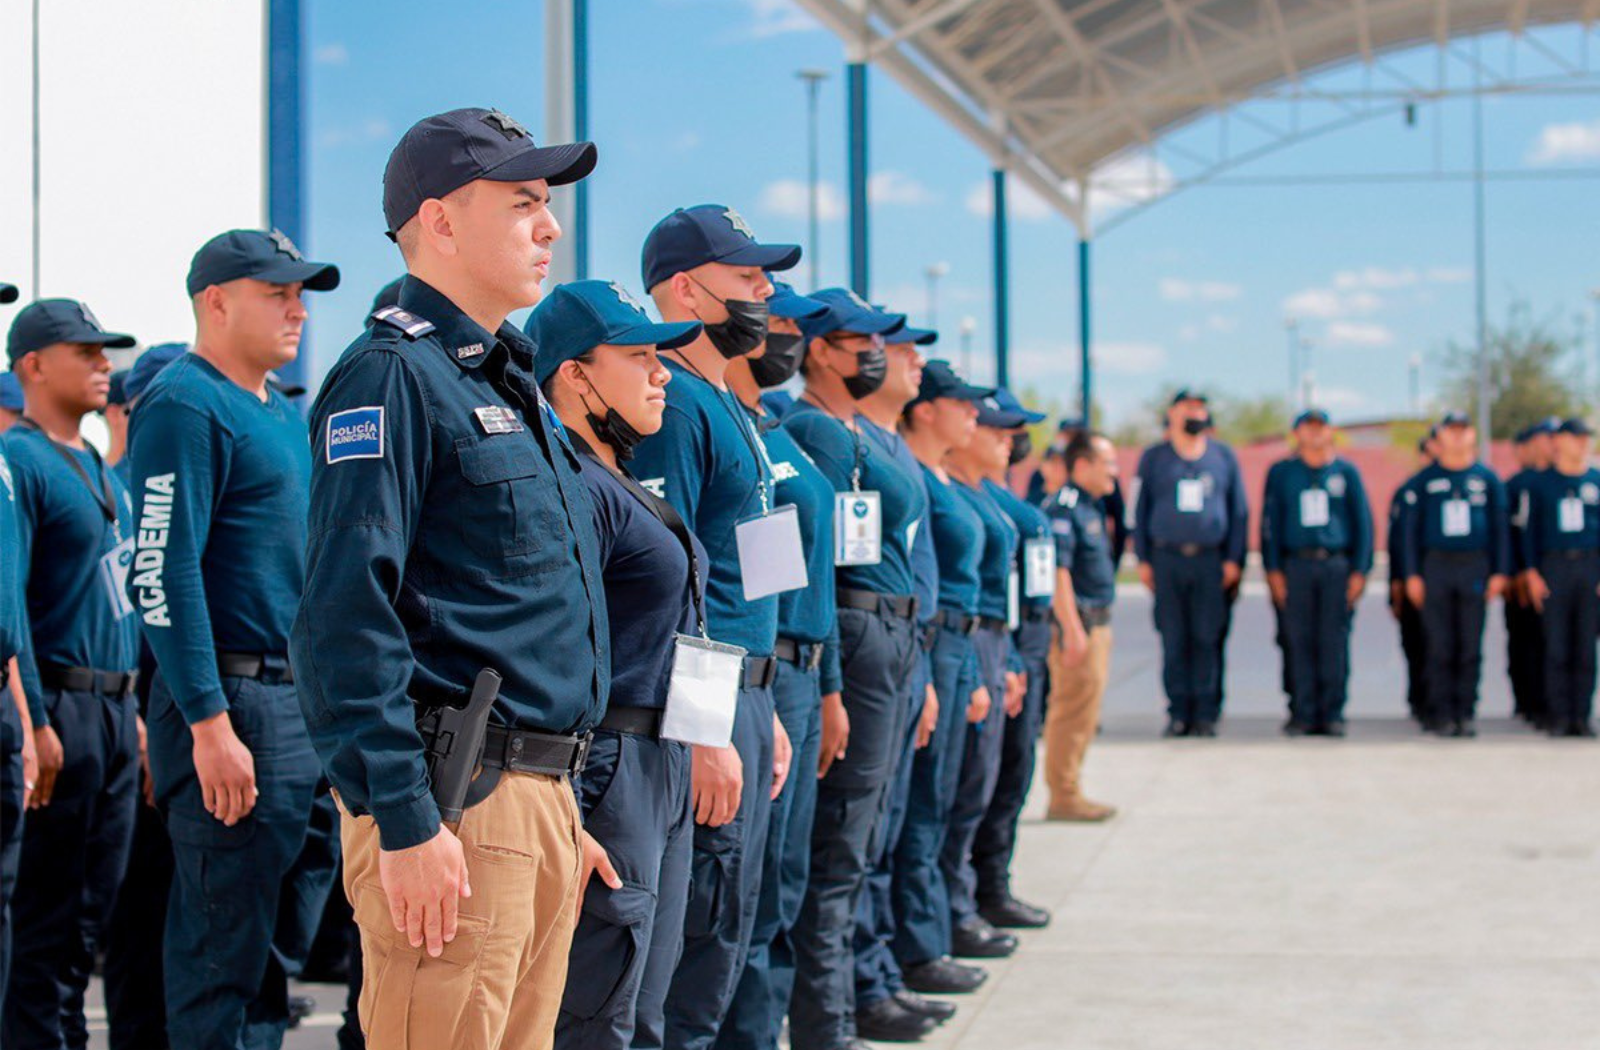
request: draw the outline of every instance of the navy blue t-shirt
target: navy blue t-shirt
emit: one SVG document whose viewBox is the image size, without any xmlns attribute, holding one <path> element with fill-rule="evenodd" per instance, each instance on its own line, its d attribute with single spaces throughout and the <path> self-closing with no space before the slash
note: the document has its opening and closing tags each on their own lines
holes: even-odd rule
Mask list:
<svg viewBox="0 0 1600 1050">
<path fill-rule="evenodd" d="M 1009 601 L 1019 536 L 1015 525 L 989 494 L 978 488 L 952 479 L 954 489 L 975 510 L 982 521 L 985 538 L 983 554 L 979 564 L 981 586 L 977 611 L 984 617 L 1005 620 L 1009 618 Z"/>
<path fill-rule="evenodd" d="M 983 519 L 969 502 L 956 493 L 956 483 L 943 480 L 924 465 L 923 472 L 929 500 L 930 530 L 939 564 L 939 607 L 970 616 L 978 614 L 981 585 L 979 565 L 983 558 L 986 539 Z"/>
<path fill-rule="evenodd" d="M 914 593 L 918 601 L 918 620 L 924 624 L 931 622 L 938 608 L 940 584 L 938 555 L 932 534 L 930 518 L 931 503 L 916 526 L 911 549 L 911 561 L 914 579 Z M 907 474 L 913 477 L 921 477 L 922 467 L 898 432 L 886 429 L 863 417 L 857 419 L 864 433 L 892 456 Z"/>
<path fill-rule="evenodd" d="M 781 423 L 770 417 L 756 418 L 752 413 L 752 421 L 758 426 L 776 482 L 776 503 L 796 506 L 807 567 L 808 586 L 779 594 L 778 634 L 800 643 L 823 643 L 824 651 L 819 676 L 822 694 L 837 692 L 843 687 L 838 650 L 837 611 L 833 559 L 833 487 Z"/>
</svg>

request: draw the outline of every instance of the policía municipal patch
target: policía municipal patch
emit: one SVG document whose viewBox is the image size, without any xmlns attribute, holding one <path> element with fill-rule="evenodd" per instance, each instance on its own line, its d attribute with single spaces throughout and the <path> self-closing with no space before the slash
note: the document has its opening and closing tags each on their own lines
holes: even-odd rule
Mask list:
<svg viewBox="0 0 1600 1050">
<path fill-rule="evenodd" d="M 384 408 L 380 406 L 367 406 L 342 411 L 332 414 L 328 419 L 326 433 L 326 462 L 330 464 L 352 459 L 381 459 L 384 455 Z"/>
</svg>

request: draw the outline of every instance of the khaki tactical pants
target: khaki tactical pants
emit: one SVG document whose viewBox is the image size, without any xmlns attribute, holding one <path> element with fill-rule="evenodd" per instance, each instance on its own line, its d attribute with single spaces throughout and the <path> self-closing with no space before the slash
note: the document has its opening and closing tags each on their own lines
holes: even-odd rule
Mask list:
<svg viewBox="0 0 1600 1050">
<path fill-rule="evenodd" d="M 1113 631 L 1108 624 L 1088 629 L 1088 651 L 1082 662 L 1072 667 L 1066 666 L 1063 647 L 1058 636 L 1052 643 L 1049 655 L 1050 686 L 1045 725 L 1045 778 L 1052 808 L 1069 807 L 1082 797 L 1081 772 L 1087 749 L 1097 730 L 1103 697 L 1108 680 Z"/>
<path fill-rule="evenodd" d="M 436 959 L 409 945 L 405 933 L 396 930 L 378 872 L 379 834 L 372 817 L 343 815 L 344 883 L 360 932 L 365 976 L 359 1002 L 360 1021 L 370 1050 L 548 1050 L 566 981 L 569 950 L 576 919 L 579 817 L 573 791 L 566 778 L 506 773 L 486 800 L 467 810 L 457 832 L 464 848 L 472 897 L 460 899 L 457 935 Z"/>
</svg>

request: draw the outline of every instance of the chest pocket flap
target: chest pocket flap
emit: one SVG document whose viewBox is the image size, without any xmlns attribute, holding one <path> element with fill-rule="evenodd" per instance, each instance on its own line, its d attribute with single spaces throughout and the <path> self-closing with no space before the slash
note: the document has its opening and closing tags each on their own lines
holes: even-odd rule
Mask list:
<svg viewBox="0 0 1600 1050">
<path fill-rule="evenodd" d="M 487 439 L 469 438 L 458 439 L 455 446 L 463 476 L 472 485 L 487 485 L 535 476 L 538 472 L 538 453 L 526 443 L 512 439 L 512 435 L 498 435 Z"/>
<path fill-rule="evenodd" d="M 455 515 L 467 547 L 483 556 L 496 559 L 533 555 L 540 550 L 540 533 L 553 531 L 554 520 L 547 505 L 554 494 L 554 482 L 532 442 L 520 439 L 521 435 L 511 434 L 486 437 L 462 437 L 454 443 L 462 479 L 467 483 L 462 492 L 465 502 Z"/>
</svg>

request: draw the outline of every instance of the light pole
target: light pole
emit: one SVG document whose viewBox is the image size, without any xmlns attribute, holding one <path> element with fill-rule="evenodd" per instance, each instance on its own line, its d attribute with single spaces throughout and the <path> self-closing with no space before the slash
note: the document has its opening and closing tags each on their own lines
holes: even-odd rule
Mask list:
<svg viewBox="0 0 1600 1050">
<path fill-rule="evenodd" d="M 929 328 L 937 330 L 937 289 L 938 281 L 949 273 L 950 268 L 947 262 L 937 262 L 927 266 L 924 271 L 927 281 L 928 294 L 927 313 L 928 319 L 927 323 Z"/>
<path fill-rule="evenodd" d="M 974 336 L 977 328 L 977 320 L 971 316 L 965 316 L 960 323 L 960 330 L 963 375 L 970 380 L 972 373 L 972 352 Z"/>
<path fill-rule="evenodd" d="M 810 289 L 814 290 L 819 287 L 818 227 L 819 195 L 820 191 L 818 169 L 818 95 L 821 82 L 829 78 L 830 74 L 825 69 L 807 68 L 797 71 L 796 76 L 806 85 L 808 116 L 808 240 L 806 251 L 809 261 Z"/>
</svg>

